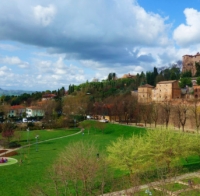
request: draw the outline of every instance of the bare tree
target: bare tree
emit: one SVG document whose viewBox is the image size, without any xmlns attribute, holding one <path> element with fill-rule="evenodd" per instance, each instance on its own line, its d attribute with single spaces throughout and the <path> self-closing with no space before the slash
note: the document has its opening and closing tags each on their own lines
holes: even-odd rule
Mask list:
<svg viewBox="0 0 200 196">
<path fill-rule="evenodd" d="M 194 99 L 193 102 L 193 104 L 191 108 L 192 113 L 195 120 L 196 130 L 197 128 L 197 132 L 198 134 L 200 123 L 200 112 L 198 107 L 198 103 L 197 99 Z"/>
<path fill-rule="evenodd" d="M 49 181 L 50 185 L 42 188 L 38 185 L 32 188 L 31 193 L 33 196 L 40 195 L 57 195 L 55 196 L 63 195 L 67 196 L 74 195 L 103 195 L 105 184 L 110 175 L 108 175 L 108 169 L 107 171 L 108 166 L 103 155 L 98 150 L 93 143 L 76 142 L 76 143 L 71 144 L 65 148 L 56 162 L 49 171 L 48 176 Z"/>
<path fill-rule="evenodd" d="M 45 103 L 41 105 L 41 107 L 44 112 L 44 121 L 48 122 L 48 123 L 53 121 L 54 117 L 54 112 L 56 107 L 56 103 L 55 100 L 47 100 L 44 102 Z"/>
<path fill-rule="evenodd" d="M 151 119 L 152 115 L 151 117 L 152 111 L 151 112 L 152 109 L 151 104 L 144 104 L 146 105 L 141 105 L 141 111 L 140 109 L 142 117 L 145 124 L 145 127 L 148 122 L 151 124 Z"/>
<path fill-rule="evenodd" d="M 182 127 L 182 131 L 184 132 L 184 128 L 186 123 L 187 118 L 187 114 L 188 110 L 189 109 L 188 104 L 184 103 L 186 102 L 181 102 L 181 103 L 176 105 L 175 108 L 175 112 L 177 115 L 179 121 Z"/>
<path fill-rule="evenodd" d="M 63 101 L 63 112 L 65 115 L 65 116 L 69 117 L 71 115 L 78 114 L 85 115 L 87 110 L 89 101 L 89 97 L 85 95 L 81 94 L 77 96 L 70 96 L 72 95 L 65 97 L 65 99 Z"/>
<path fill-rule="evenodd" d="M 169 122 L 171 111 L 172 105 L 170 101 L 167 101 L 163 103 L 162 106 L 162 116 L 161 116 L 165 123 L 167 129 L 168 127 Z"/>
<path fill-rule="evenodd" d="M 151 117 L 154 122 L 154 125 L 156 128 L 157 124 L 159 117 L 159 105 L 156 103 L 152 103 L 152 112 Z"/>
<path fill-rule="evenodd" d="M 135 109 L 134 116 L 136 124 L 136 126 L 139 122 L 140 124 L 141 118 L 141 104 L 137 104 Z"/>
<path fill-rule="evenodd" d="M 15 132 L 13 124 L 9 123 L 4 123 L 2 126 L 2 132 L 1 133 L 2 137 L 6 139 L 7 141 L 7 145 L 9 145 L 11 138 L 14 137 L 14 132 Z"/>
</svg>

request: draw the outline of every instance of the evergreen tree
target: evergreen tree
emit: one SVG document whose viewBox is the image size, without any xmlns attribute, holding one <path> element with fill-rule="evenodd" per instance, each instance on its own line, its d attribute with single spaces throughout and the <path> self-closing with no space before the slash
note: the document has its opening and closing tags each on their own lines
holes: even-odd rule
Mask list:
<svg viewBox="0 0 200 196">
<path fill-rule="evenodd" d="M 200 63 L 199 62 L 195 62 L 196 72 L 195 76 L 198 76 L 196 77 L 200 76 Z"/>
</svg>

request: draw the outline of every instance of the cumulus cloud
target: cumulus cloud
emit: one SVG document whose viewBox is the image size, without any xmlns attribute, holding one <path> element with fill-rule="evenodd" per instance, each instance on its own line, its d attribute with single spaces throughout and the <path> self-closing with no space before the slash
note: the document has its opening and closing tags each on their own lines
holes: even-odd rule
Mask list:
<svg viewBox="0 0 200 196">
<path fill-rule="evenodd" d="M 72 0 L 64 1 L 56 1 L 52 4 L 50 0 L 46 0 L 42 5 L 39 0 L 33 1 L 19 0 L 16 7 L 16 3 L 9 4 L 6 0 L 2 0 L 2 5 L 5 5 L 4 9 L 0 9 L 0 25 L 4 27 L 0 30 L 0 39 L 8 39 L 48 48 L 48 52 L 53 54 L 58 53 L 65 53 L 66 59 L 85 60 L 90 60 L 105 63 L 119 63 L 125 65 L 145 60 L 153 60 L 151 55 L 135 60 L 135 56 L 131 56 L 125 49 L 131 50 L 138 45 L 145 45 L 153 47 L 158 46 L 165 46 L 169 41 L 167 34 L 169 25 L 165 24 L 165 18 L 153 13 L 147 13 L 136 1 L 130 0 L 104 0 L 100 1 L 88 0 L 76 1 Z M 8 13 L 14 13 L 7 18 Z M 16 14 L 19 17 L 11 17 Z"/>
<path fill-rule="evenodd" d="M 48 26 L 52 21 L 56 13 L 56 8 L 52 5 L 50 5 L 46 7 L 40 6 L 42 5 L 38 5 L 34 7 L 33 8 L 33 13 L 35 18 L 38 23 L 44 26 Z"/>
<path fill-rule="evenodd" d="M 32 1 L 28 0 L 20 0 L 10 3 L 6 0 L 1 0 L 0 13 L 0 40 L 9 40 L 9 42 L 19 43 L 25 48 L 31 48 L 29 52 L 20 50 L 16 55 L 0 56 L 0 63 L 9 67 L 16 80 L 22 82 L 20 79 L 20 73 L 14 73 L 13 67 L 27 68 L 19 71 L 23 72 L 23 83 L 24 87 L 32 88 L 56 89 L 62 85 L 66 87 L 70 84 L 78 84 L 84 82 L 89 79 L 91 80 L 95 77 L 100 80 L 106 78 L 109 72 L 114 72 L 120 76 L 126 73 L 130 73 L 135 74 L 139 72 L 152 70 L 154 66 L 161 67 L 180 59 L 186 53 L 192 50 L 178 49 L 174 46 L 174 41 L 168 36 L 172 24 L 167 24 L 167 19 L 157 14 L 148 12 L 140 6 L 136 0 L 103 0 L 99 1 L 89 0 L 82 0 L 52 1 L 48 0 L 42 1 L 36 0 Z M 199 12 L 192 9 L 187 9 L 184 11 L 187 20 L 184 28 L 179 31 L 180 25 L 174 32 L 173 38 L 180 44 L 184 45 L 191 42 L 196 36 L 195 31 L 199 27 L 195 24 L 195 20 L 199 21 Z M 182 32 L 186 29 L 194 36 L 190 38 Z M 0 43 L 0 49 L 5 50 L 10 48 Z M 22 59 L 23 54 L 28 54 Z M 193 52 L 197 48 L 193 48 Z"/>
<path fill-rule="evenodd" d="M 200 35 L 199 37 L 200 32 L 200 28 L 199 24 L 200 18 L 200 12 L 192 8 L 188 8 L 184 10 L 184 12 L 186 19 L 186 24 L 182 24 L 177 27 L 174 31 L 173 37 L 178 44 L 182 46 L 186 46 L 200 43 Z"/>
<path fill-rule="evenodd" d="M 0 63 L 8 65 L 17 65 L 21 68 L 26 68 L 30 65 L 28 64 L 30 63 L 22 61 L 19 57 L 13 56 L 15 57 L 10 57 L 6 56 L 8 57 L 0 57 Z"/>
<path fill-rule="evenodd" d="M 20 57 L 3 57 L 5 58 L 0 58 L 0 63 L 7 65 L 18 65 L 18 67 L 23 68 L 28 68 L 29 67 L 29 63 L 21 60 L 21 59 L 18 58 Z"/>
</svg>

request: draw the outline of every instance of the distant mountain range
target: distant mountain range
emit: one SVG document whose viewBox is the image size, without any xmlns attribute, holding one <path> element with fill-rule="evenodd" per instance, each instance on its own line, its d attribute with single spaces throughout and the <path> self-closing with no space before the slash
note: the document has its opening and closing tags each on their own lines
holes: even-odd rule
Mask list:
<svg viewBox="0 0 200 196">
<path fill-rule="evenodd" d="M 31 91 L 17 90 L 5 90 L 0 88 L 0 96 L 5 95 L 20 95 L 25 93 L 30 94 L 36 91 Z"/>
</svg>

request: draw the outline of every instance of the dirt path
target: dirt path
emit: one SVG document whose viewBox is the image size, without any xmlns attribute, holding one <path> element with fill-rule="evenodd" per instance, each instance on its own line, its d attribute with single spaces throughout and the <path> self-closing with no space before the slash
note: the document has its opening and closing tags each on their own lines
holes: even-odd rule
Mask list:
<svg viewBox="0 0 200 196">
<path fill-rule="evenodd" d="M 102 195 L 104 196 L 129 196 L 133 195 L 134 192 L 139 190 L 143 190 L 153 188 L 159 190 L 158 186 L 161 185 L 168 183 L 182 183 L 181 180 L 191 178 L 196 177 L 200 178 L 200 171 L 196 171 L 198 172 L 187 173 L 182 175 L 167 179 L 164 181 L 158 181 L 152 182 L 148 184 L 142 185 L 137 187 L 133 187 L 128 189 L 114 192 L 105 194 Z M 175 196 L 184 191 L 186 190 L 184 188 L 184 190 L 174 191 L 176 192 L 167 191 L 166 189 L 166 195 L 173 195 Z M 191 190 L 191 189 L 188 184 L 188 188 L 187 190 Z M 200 187 L 198 186 L 197 185 L 196 190 L 197 188 L 199 189 Z"/>
<path fill-rule="evenodd" d="M 19 150 L 20 149 L 28 147 L 36 144 L 36 142 L 34 143 L 25 145 L 18 148 L 10 149 L 2 149 L 4 150 L 8 150 L 6 152 L 0 153 L 0 157 L 3 156 L 5 156 L 5 154 L 15 151 Z M 37 144 L 46 142 L 55 140 L 62 139 L 68 137 L 72 137 L 73 136 L 81 133 L 81 131 L 78 132 L 74 134 L 69 135 L 55 138 L 45 140 L 37 142 Z"/>
</svg>

